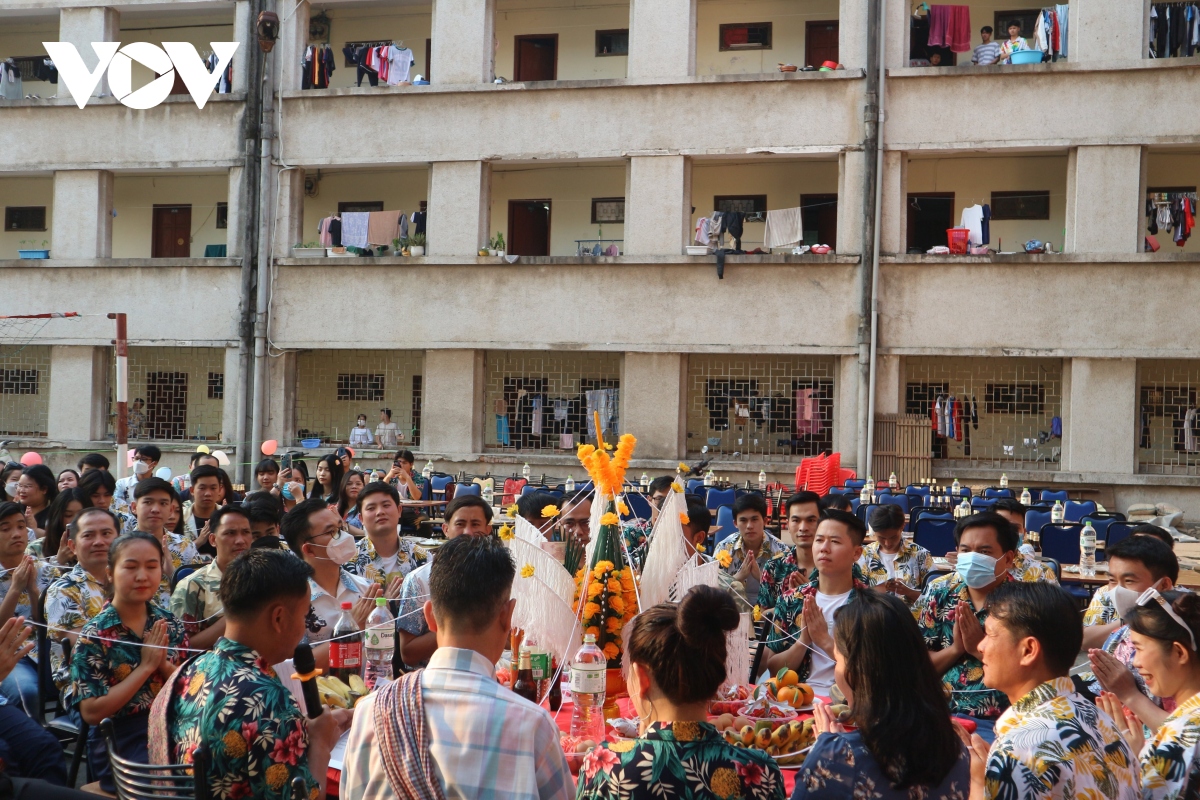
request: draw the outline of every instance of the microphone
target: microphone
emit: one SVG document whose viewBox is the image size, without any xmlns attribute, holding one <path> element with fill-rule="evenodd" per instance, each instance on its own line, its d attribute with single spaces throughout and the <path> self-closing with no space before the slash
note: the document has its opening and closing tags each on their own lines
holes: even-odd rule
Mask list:
<svg viewBox="0 0 1200 800">
<path fill-rule="evenodd" d="M 311 646 L 306 643 L 302 643 L 297 646 L 293 656 L 293 662 L 296 673 L 292 677 L 300 681 L 308 718 L 314 719 L 323 713 L 324 709 L 321 703 L 316 679 L 323 672 L 315 666 L 315 660 Z"/>
</svg>

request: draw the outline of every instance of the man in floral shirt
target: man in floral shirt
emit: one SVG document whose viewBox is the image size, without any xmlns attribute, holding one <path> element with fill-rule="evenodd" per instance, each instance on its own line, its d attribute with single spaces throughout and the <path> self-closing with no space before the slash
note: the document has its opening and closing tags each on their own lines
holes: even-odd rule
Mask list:
<svg viewBox="0 0 1200 800">
<path fill-rule="evenodd" d="M 230 505 L 216 509 L 210 521 L 209 540 L 218 553 L 214 561 L 180 581 L 172 595 L 171 612 L 184 623 L 193 649 L 208 649 L 224 634 L 226 623 L 219 594 L 223 573 L 237 557 L 249 550 L 253 539 L 248 512 L 243 507 Z"/>
<path fill-rule="evenodd" d="M 164 608 L 171 608 L 171 579 L 180 566 L 207 563 L 211 558 L 198 552 L 193 536 L 172 533 L 166 529 L 165 522 L 171 511 L 172 502 L 179 500 L 173 488 L 166 480 L 152 477 L 139 482 L 134 488 L 135 506 L 137 517 L 137 530 L 150 534 L 162 543 L 166 556 L 163 563 L 162 578 L 158 602 Z"/>
<path fill-rule="evenodd" d="M 234 561 L 224 573 L 220 593 L 226 616 L 226 635 L 218 640 L 213 650 L 188 661 L 176 672 L 153 706 L 149 730 L 151 763 L 191 763 L 196 748 L 203 743 L 210 753 L 209 791 L 214 800 L 291 800 L 293 779 L 303 779 L 310 800 L 324 796 L 329 753 L 352 717 L 346 709 L 328 709 L 316 719 L 306 720 L 272 666 L 290 659 L 304 635 L 308 608 L 310 567 L 302 561 L 277 550 L 257 549 Z"/>
<path fill-rule="evenodd" d="M 895 594 L 911 605 L 920 595 L 926 576 L 933 566 L 932 555 L 925 549 L 903 538 L 904 513 L 897 505 L 885 504 L 872 509 L 869 521 L 877 541 L 865 546 L 858 564 L 865 574 L 869 584 L 882 590 Z"/>
<path fill-rule="evenodd" d="M 758 598 L 760 581 L 766 564 L 775 556 L 785 554 L 789 547 L 765 529 L 766 503 L 764 498 L 757 494 L 748 494 L 736 499 L 733 508 L 734 520 L 739 532 L 719 546 L 714 557 L 724 571 L 743 587 L 743 593 L 747 599 Z"/>
<path fill-rule="evenodd" d="M 357 575 L 380 585 L 384 596 L 390 599 L 398 599 L 405 576 L 428 561 L 428 553 L 410 540 L 399 538 L 398 531 L 400 513 L 398 492 L 391 484 L 383 482 L 371 482 L 361 492 L 358 499 L 359 514 L 367 535 L 357 542 L 357 556 L 351 569 Z"/>
<path fill-rule="evenodd" d="M 786 553 L 776 555 L 767 562 L 761 575 L 757 603 L 763 609 L 774 608 L 781 597 L 790 595 L 800 586 L 808 582 L 812 573 L 816 568 L 812 553 L 812 544 L 821 515 L 820 498 L 815 492 L 799 491 L 784 501 L 787 518 L 787 532 L 783 539 L 788 540 L 795 546 L 788 548 Z"/>
</svg>

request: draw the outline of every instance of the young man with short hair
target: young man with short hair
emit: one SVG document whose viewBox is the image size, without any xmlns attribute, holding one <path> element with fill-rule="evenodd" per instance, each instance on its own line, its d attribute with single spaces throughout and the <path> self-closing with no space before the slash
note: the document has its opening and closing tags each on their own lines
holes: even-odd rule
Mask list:
<svg viewBox="0 0 1200 800">
<path fill-rule="evenodd" d="M 1029 582 L 1038 582 L 1059 583 L 1052 565 L 1037 558 L 1034 548 L 1026 540 L 1025 516 L 1027 508 L 1017 500 L 1012 498 L 1001 498 L 992 506 L 992 511 L 1007 520 L 1017 533 L 1018 539 L 1018 547 L 1010 571 L 1014 580 Z M 944 555 L 951 565 L 955 564 L 957 557 L 957 551 Z"/>
<path fill-rule="evenodd" d="M 563 535 L 563 541 L 566 541 L 568 536 L 574 538 L 581 547 L 586 547 L 591 540 L 590 519 L 592 508 L 592 492 L 587 490 L 579 490 L 572 495 L 564 499 L 563 504 L 557 523 Z"/>
<path fill-rule="evenodd" d="M 374 443 L 377 448 L 386 449 L 396 448 L 404 436 L 398 429 L 398 425 L 392 421 L 392 410 L 384 407 L 380 412 L 380 422 L 375 431 Z"/>
<path fill-rule="evenodd" d="M 515 599 L 510 596 L 516 568 L 506 547 L 494 537 L 469 535 L 455 538 L 443 545 L 430 569 L 429 596 L 421 608 L 427 625 L 437 640 L 427 668 L 405 676 L 361 701 L 355 708 L 343 775 L 342 796 L 363 800 L 421 797 L 569 800 L 575 793 L 559 739 L 559 731 L 549 713 L 495 681 L 494 666 L 508 645 Z M 458 507 L 469 512 L 474 515 L 477 507 Z"/>
<path fill-rule="evenodd" d="M 535 528 L 547 534 L 554 523 L 553 517 L 543 517 L 542 512 L 548 506 L 558 507 L 559 501 L 552 495 L 538 490 L 521 496 L 517 500 L 517 514 Z"/>
<path fill-rule="evenodd" d="M 409 669 L 418 669 L 426 664 L 438 646 L 436 633 L 427 623 L 426 617 L 421 611 L 430 593 L 430 574 L 432 563 L 436 562 L 437 552 L 432 560 L 412 571 L 405 577 L 401 592 L 399 615 L 397 621 L 398 644 L 403 662 Z M 452 540 L 461 536 L 488 537 L 492 535 L 492 508 L 478 495 L 462 495 L 453 499 L 447 506 L 443 531 L 446 538 Z"/>
<path fill-rule="evenodd" d="M 274 495 L 259 494 L 242 504 L 249 516 L 252 535 L 255 541 L 264 538 L 280 538 L 280 524 L 284 513 L 282 502 Z"/>
<path fill-rule="evenodd" d="M 855 592 L 869 590 L 867 583 L 855 579 L 854 566 L 861 556 L 866 527 L 856 516 L 832 509 L 819 524 L 813 541 L 812 550 L 817 569 L 817 577 L 789 596 L 781 599 L 775 608 L 775 619 L 768 636 L 766 646 L 771 653 L 766 662 L 768 669 L 773 673 L 784 667 L 797 670 L 801 680 L 809 683 L 817 694 L 826 696 L 834 682 L 834 665 L 833 625 L 836 610 L 855 599 Z"/>
<path fill-rule="evenodd" d="M 875 541 L 864 547 L 863 554 L 858 563 L 869 584 L 878 590 L 895 594 L 911 605 L 921 594 L 926 576 L 933 567 L 932 555 L 925 549 L 903 538 L 904 514 L 900 507 L 892 504 L 884 504 L 872 509 L 869 519 L 870 527 L 875 536 Z"/>
<path fill-rule="evenodd" d="M 300 777 L 305 785 L 304 797 L 324 797 L 329 754 L 351 719 L 348 709 L 326 709 L 320 716 L 307 720 L 272 666 L 289 660 L 304 636 L 309 604 L 308 584 L 311 568 L 297 559 L 277 551 L 257 549 L 232 562 L 224 574 L 218 601 L 225 610 L 226 631 L 212 650 L 181 666 L 160 692 L 151 709 L 149 729 L 151 763 L 189 763 L 196 748 L 203 743 L 210 754 L 208 793 L 215 798 L 291 798 L 291 781 Z"/>
<path fill-rule="evenodd" d="M 974 758 L 986 758 L 985 771 L 972 769 L 972 797 L 1042 800 L 1084 797 L 1135 800 L 1141 797 L 1137 758 L 1120 735 L 1112 720 L 1092 703 L 1076 692 L 1068 675 L 1081 645 L 1082 620 L 1076 602 L 1067 592 L 1057 585 L 1010 581 L 996 588 L 989 600 L 990 612 L 978 650 L 982 658 L 983 683 L 1004 693 L 1011 705 L 996 722 L 995 739 L 989 749 L 981 737 L 972 737 Z"/>
<path fill-rule="evenodd" d="M 997 514 L 988 512 L 962 518 L 956 526 L 957 558 L 954 573 L 932 581 L 915 604 L 914 612 L 935 668 L 951 692 L 950 705 L 952 713 L 970 716 L 989 740 L 995 720 L 1008 705 L 1004 695 L 985 686 L 978 645 L 983 636 L 983 624 L 989 614 L 988 597 L 998 586 L 1016 579 L 1009 573 L 1019 545 L 1016 532 L 1008 521 Z"/>
<path fill-rule="evenodd" d="M 396 452 L 392 468 L 384 478 L 384 482 L 390 483 L 396 488 L 401 500 L 417 501 L 424 499 L 427 486 L 427 482 L 424 476 L 415 470 L 415 457 L 411 450 L 401 449 Z"/>
<path fill-rule="evenodd" d="M 747 494 L 736 499 L 731 510 L 738 533 L 719 545 L 714 556 L 722 568 L 744 587 L 742 592 L 748 600 L 758 599 L 761 579 L 766 565 L 775 555 L 785 555 L 789 548 L 765 528 L 767 508 L 765 499 L 759 494 Z"/>
<path fill-rule="evenodd" d="M 199 539 L 206 525 L 217 507 L 217 500 L 222 488 L 220 467 L 203 465 L 193 469 L 191 473 L 191 485 L 190 489 L 192 500 L 183 504 L 184 525 L 186 533 L 194 539 Z"/>
<path fill-rule="evenodd" d="M 158 600 L 163 609 L 169 609 L 171 604 L 171 581 L 176 570 L 183 566 L 207 563 L 211 558 L 198 552 L 194 539 L 167 531 L 165 524 L 176 496 L 173 487 L 166 481 L 156 477 L 137 483 L 134 489 L 136 520 L 136 529 L 149 534 L 160 540 L 166 557 L 162 565 L 162 578 Z"/>
<path fill-rule="evenodd" d="M 651 510 L 649 519 L 633 519 L 622 523 L 622 534 L 624 538 L 627 551 L 631 554 L 638 550 L 644 557 L 644 548 L 657 517 L 663 501 L 672 489 L 672 485 L 675 481 L 674 476 L 660 476 L 652 480 L 647 488 L 646 498 L 649 502 Z M 642 563 L 638 561 L 635 566 L 640 569 Z"/>
<path fill-rule="evenodd" d="M 216 457 L 210 453 L 197 451 L 190 456 L 189 463 L 189 473 L 185 475 L 179 475 L 172 479 L 172 483 L 179 495 L 182 502 L 187 502 L 192 497 L 190 488 L 185 488 L 185 483 L 191 481 L 190 472 L 199 466 L 205 466 L 220 467 L 220 463 Z"/>
<path fill-rule="evenodd" d="M 409 539 L 402 539 L 398 533 L 400 512 L 398 491 L 390 483 L 376 481 L 365 485 L 357 500 L 360 518 L 366 535 L 358 541 L 353 571 L 359 576 L 379 585 L 386 597 L 393 600 L 399 598 L 403 583 L 407 575 L 427 562 L 429 553 Z"/>
<path fill-rule="evenodd" d="M 193 649 L 210 649 L 225 632 L 226 624 L 219 595 L 223 575 L 235 559 L 250 549 L 253 539 L 249 515 L 241 506 L 228 505 L 217 509 L 211 518 L 209 540 L 217 554 L 213 561 L 180 581 L 172 594 L 170 609 L 173 615 L 183 622 Z"/>
<path fill-rule="evenodd" d="M 81 457 L 77 463 L 77 467 L 81 477 L 88 472 L 95 470 L 108 472 L 110 464 L 107 458 L 99 453 L 87 453 Z"/>
<path fill-rule="evenodd" d="M 972 63 L 979 66 L 985 66 L 994 64 L 999 60 L 1000 45 L 992 40 L 993 28 L 985 25 L 981 29 L 981 44 L 973 49 Z"/>
<path fill-rule="evenodd" d="M 137 447 L 134 451 L 133 474 L 117 481 L 114 497 L 117 512 L 125 512 L 131 509 L 134 501 L 133 490 L 137 483 L 148 478 L 153 477 L 161 458 L 161 449 L 152 444 L 145 444 Z"/>
<path fill-rule="evenodd" d="M 36 560 L 24 552 L 29 540 L 23 505 L 13 502 L 2 502 L 0 506 L 0 624 L 17 615 L 29 619 L 39 603 L 39 571 Z M 0 694 L 15 706 L 22 707 L 32 716 L 38 703 L 38 678 L 36 654 L 30 654 L 20 660 L 9 675 L 0 684 Z"/>
<path fill-rule="evenodd" d="M 800 491 L 792 495 L 783 502 L 787 519 L 787 527 L 783 537 L 784 543 L 792 545 L 785 553 L 772 557 L 764 567 L 756 603 L 764 610 L 774 608 L 781 597 L 791 595 L 798 586 L 808 582 L 811 574 L 816 568 L 812 553 L 812 545 L 822 512 L 819 495 L 809 491 Z"/>
<path fill-rule="evenodd" d="M 318 662 L 328 664 L 328 643 L 344 602 L 352 603 L 352 615 L 360 628 L 365 628 L 366 618 L 375 607 L 374 598 L 380 595 L 380 587 L 348 571 L 343 565 L 353 562 L 356 552 L 354 541 L 335 510 L 331 510 L 320 498 L 311 498 L 298 504 L 284 516 L 281 529 L 290 549 L 312 567 L 312 576 L 309 580 L 311 609 L 307 621 L 308 639 L 313 643 Z"/>
</svg>

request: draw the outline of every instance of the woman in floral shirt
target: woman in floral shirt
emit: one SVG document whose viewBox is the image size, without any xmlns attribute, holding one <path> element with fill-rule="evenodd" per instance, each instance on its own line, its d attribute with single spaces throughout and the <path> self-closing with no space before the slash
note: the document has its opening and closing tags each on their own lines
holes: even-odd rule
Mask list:
<svg viewBox="0 0 1200 800">
<path fill-rule="evenodd" d="M 633 623 L 627 653 L 630 663 L 628 693 L 642 721 L 642 735 L 635 741 L 604 743 L 585 756 L 579 777 L 576 798 L 603 800 L 633 800 L 668 797 L 683 800 L 742 798 L 749 800 L 782 800 L 786 794 L 781 773 L 771 758 L 761 751 L 733 747 L 706 721 L 708 706 L 725 678 L 726 632 L 738 627 L 739 614 L 730 594 L 714 587 L 694 587 L 679 605 L 663 603 L 641 613 Z"/>
<path fill-rule="evenodd" d="M 88 747 L 89 767 L 106 791 L 114 792 L 105 744 L 98 727 L 103 718 L 113 719 L 116 743 L 120 756 L 148 764 L 147 729 L 150 707 L 158 691 L 182 659 L 180 651 L 188 646 L 183 624 L 155 603 L 165 556 L 159 539 L 143 532 L 119 536 L 109 551 L 108 581 L 113 595 L 110 603 L 84 627 L 72 655 L 71 670 L 73 689 L 71 701 L 91 728 Z"/>
</svg>

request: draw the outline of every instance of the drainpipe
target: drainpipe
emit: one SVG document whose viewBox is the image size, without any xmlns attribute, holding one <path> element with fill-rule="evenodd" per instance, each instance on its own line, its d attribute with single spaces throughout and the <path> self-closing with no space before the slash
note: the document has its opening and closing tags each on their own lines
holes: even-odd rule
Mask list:
<svg viewBox="0 0 1200 800">
<path fill-rule="evenodd" d="M 870 288 L 871 305 L 868 402 L 866 447 L 868 460 L 868 474 L 873 460 L 878 344 L 880 248 L 881 236 L 882 198 L 886 85 L 886 61 L 884 57 L 886 45 L 886 19 L 882 7 L 883 0 L 874 0 L 872 5 L 878 20 L 877 57 L 877 105 L 875 119 L 874 205 L 871 279 Z"/>
<path fill-rule="evenodd" d="M 246 50 L 246 83 L 247 91 L 243 121 L 243 180 L 240 188 L 245 230 L 240 278 L 239 331 L 239 390 L 236 395 L 236 457 L 234 483 L 249 484 L 245 449 L 248 439 L 248 411 L 251 399 L 254 310 L 254 285 L 261 215 L 259 196 L 259 160 L 257 156 L 261 114 L 263 53 L 259 50 L 254 32 L 254 25 L 262 5 L 262 0 L 251 0 L 251 23 L 248 28 L 248 40 L 240 43 Z"/>
<path fill-rule="evenodd" d="M 864 113 L 864 157 L 863 234 L 862 259 L 860 267 L 860 316 L 858 330 L 859 367 L 858 378 L 857 468 L 861 477 L 871 474 L 874 442 L 874 397 L 876 364 L 878 303 L 877 292 L 879 261 L 883 148 L 881 144 L 885 61 L 883 54 L 885 46 L 883 0 L 871 0 L 868 12 L 868 48 Z"/>
<path fill-rule="evenodd" d="M 271 272 L 271 252 L 277 200 L 272 190 L 273 169 L 271 163 L 275 134 L 274 123 L 274 65 L 266 63 L 265 56 L 261 79 L 261 89 L 259 159 L 259 188 L 260 200 L 258 210 L 260 220 L 256 279 L 257 283 L 253 330 L 254 344 L 253 399 L 248 459 L 256 459 L 261 451 L 265 413 L 267 360 L 266 348 L 268 316 L 267 311 Z"/>
</svg>

